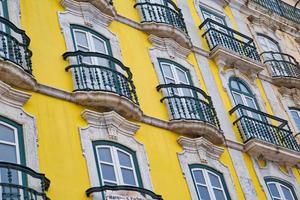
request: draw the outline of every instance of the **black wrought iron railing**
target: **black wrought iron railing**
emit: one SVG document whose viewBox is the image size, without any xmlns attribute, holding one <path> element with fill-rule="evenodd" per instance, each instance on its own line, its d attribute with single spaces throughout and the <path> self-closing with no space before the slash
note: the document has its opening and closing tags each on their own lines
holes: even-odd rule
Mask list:
<svg viewBox="0 0 300 200">
<path fill-rule="evenodd" d="M 30 74 L 32 74 L 32 66 L 31 59 L 32 53 L 29 49 L 30 39 L 26 34 L 25 31 L 20 29 L 13 24 L 13 23 L 2 17 L 0 17 L 0 57 L 5 60 L 8 60 L 16 64 L 22 68 L 25 71 Z"/>
<path fill-rule="evenodd" d="M 237 120 L 232 123 L 237 126 L 245 144 L 252 139 L 256 139 L 264 141 L 269 143 L 296 151 L 300 151 L 300 147 L 294 137 L 291 131 L 287 121 L 278 117 L 274 116 L 268 114 L 252 108 L 248 107 L 244 105 L 239 104 L 229 111 L 231 116 L 235 112 L 237 116 Z"/>
<path fill-rule="evenodd" d="M 244 56 L 252 59 L 256 61 L 260 62 L 260 57 L 257 51 L 257 49 L 254 43 L 253 39 L 239 32 L 213 20 L 209 18 L 207 18 L 199 27 L 200 29 L 204 29 L 204 34 L 202 35 L 206 40 L 211 51 L 218 46 L 220 46 L 230 50 L 242 56 Z"/>
<path fill-rule="evenodd" d="M 168 24 L 182 31 L 187 34 L 188 34 L 182 13 L 180 9 L 176 7 L 176 6 L 172 1 L 168 1 L 168 3 L 173 6 L 169 8 L 169 6 L 156 3 L 152 3 L 147 1 L 148 2 L 141 2 L 134 5 L 134 7 L 139 9 L 141 14 L 141 23 L 149 22 L 153 22 L 160 23 Z"/>
<path fill-rule="evenodd" d="M 104 194 L 105 199 L 126 199 L 123 197 L 132 197 L 129 199 L 136 199 L 159 200 L 163 200 L 162 196 L 155 193 L 149 190 L 143 188 L 132 186 L 124 185 L 120 185 L 112 186 L 107 185 L 103 186 L 90 188 L 86 190 L 86 194 L 89 198 L 92 194 L 98 193 L 102 193 L 103 196 Z"/>
<path fill-rule="evenodd" d="M 278 15 L 283 17 L 289 20 L 293 21 L 297 23 L 300 23 L 300 9 L 294 6 L 288 4 L 283 1 L 279 0 L 253 0 L 253 2 L 277 14 Z"/>
<path fill-rule="evenodd" d="M 296 59 L 290 55 L 283 53 L 268 51 L 270 52 L 264 52 L 260 55 L 263 57 L 264 63 L 268 64 L 270 67 L 272 72 L 272 76 L 275 77 L 288 77 L 300 79 L 300 66 Z"/>
<path fill-rule="evenodd" d="M 132 80 L 132 74 L 128 67 L 124 66 L 122 62 L 111 56 L 102 53 L 90 52 L 76 51 L 74 52 L 68 52 L 63 55 L 64 59 L 73 58 L 73 64 L 67 67 L 66 71 L 72 70 L 75 83 L 75 88 L 74 92 L 79 91 L 103 91 L 115 93 L 121 96 L 123 96 L 129 99 L 136 104 L 139 105 L 138 99 L 136 94 L 136 90 Z"/>
<path fill-rule="evenodd" d="M 161 100 L 161 102 L 165 102 L 168 106 L 170 114 L 171 114 L 172 120 L 197 120 L 206 122 L 211 124 L 215 126 L 221 130 L 218 118 L 210 96 L 207 95 L 204 91 L 200 89 L 190 85 L 168 83 L 170 84 L 162 84 L 156 87 L 158 91 L 162 90 L 164 96 Z"/>
<path fill-rule="evenodd" d="M 48 189 L 50 185 L 50 180 L 46 178 L 44 174 L 40 174 L 29 168 L 21 165 L 7 162 L 0 162 L 0 199 L 3 200 L 48 200 L 48 199 L 45 193 Z"/>
</svg>

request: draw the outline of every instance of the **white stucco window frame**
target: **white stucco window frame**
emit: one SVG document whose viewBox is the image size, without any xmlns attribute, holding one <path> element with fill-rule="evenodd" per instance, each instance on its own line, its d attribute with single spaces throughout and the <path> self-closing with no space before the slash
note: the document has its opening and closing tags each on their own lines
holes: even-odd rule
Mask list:
<svg viewBox="0 0 300 200">
<path fill-rule="evenodd" d="M 283 180 L 284 182 L 288 182 L 293 187 L 298 199 L 300 196 L 300 185 L 294 175 L 291 167 L 287 167 L 288 172 L 286 173 L 282 171 L 277 163 L 270 161 L 265 160 L 266 164 L 264 167 L 263 167 L 259 165 L 259 163 L 258 159 L 252 157 L 253 165 L 260 183 L 265 193 L 268 200 L 272 200 L 271 195 L 270 197 L 268 186 L 267 186 L 264 178 L 268 177 L 272 177 L 276 179 Z"/>
<path fill-rule="evenodd" d="M 82 116 L 89 124 L 85 127 L 80 127 L 79 130 L 83 154 L 86 160 L 90 182 L 90 187 L 98 187 L 101 185 L 96 165 L 97 159 L 95 156 L 93 148 L 93 141 L 111 141 L 122 145 L 134 151 L 136 154 L 137 161 L 142 180 L 143 186 L 146 189 L 153 191 L 153 186 L 151 180 L 149 163 L 144 145 L 136 140 L 134 136 L 138 130 L 140 126 L 139 125 L 129 121 L 122 117 L 114 111 L 102 113 L 97 112 L 89 110 L 85 110 L 82 112 Z M 93 199 L 101 199 L 101 197 L 95 194 Z"/>
<path fill-rule="evenodd" d="M 184 178 L 185 178 L 189 188 L 192 200 L 198 200 L 198 197 L 193 178 L 190 169 L 190 165 L 195 164 L 202 164 L 210 167 L 215 169 L 223 174 L 224 180 L 229 193 L 232 200 L 238 200 L 236 188 L 229 170 L 227 166 L 225 165 L 219 160 L 224 151 L 224 149 L 220 147 L 214 145 L 202 137 L 194 139 L 180 136 L 177 141 L 184 149 L 182 153 L 177 153 L 178 157 L 183 173 Z"/>
</svg>

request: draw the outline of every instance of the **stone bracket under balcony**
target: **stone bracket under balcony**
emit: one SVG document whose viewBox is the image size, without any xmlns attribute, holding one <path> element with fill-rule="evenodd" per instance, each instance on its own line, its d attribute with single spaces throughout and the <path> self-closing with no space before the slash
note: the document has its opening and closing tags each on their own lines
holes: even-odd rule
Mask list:
<svg viewBox="0 0 300 200">
<path fill-rule="evenodd" d="M 224 136 L 220 126 L 218 118 L 210 97 L 202 90 L 191 85 L 168 83 L 170 84 L 162 84 L 157 86 L 157 90 L 162 92 L 164 96 L 160 101 L 166 104 L 170 117 L 170 119 L 167 123 L 167 129 L 190 137 L 203 137 L 215 144 L 220 145 L 224 143 Z"/>
<path fill-rule="evenodd" d="M 252 139 L 245 143 L 244 150 L 244 152 L 246 152 L 255 157 L 258 157 L 263 159 L 270 160 L 277 162 L 284 165 L 293 166 L 300 164 L 300 152 L 292 150 L 272 144 L 269 143 L 261 140 L 256 139 Z"/>
<path fill-rule="evenodd" d="M 293 166 L 300 163 L 300 146 L 291 131 L 287 121 L 278 117 L 274 116 L 268 114 L 252 108 L 239 104 L 229 111 L 231 116 L 234 112 L 238 118 L 232 123 L 237 126 L 243 140 L 244 144 L 244 151 L 254 156 L 265 159 L 273 161 L 278 162 L 286 165 Z"/>
<path fill-rule="evenodd" d="M 243 73 L 249 75 L 252 79 L 256 77 L 258 73 L 259 73 L 264 70 L 262 63 L 253 60 L 244 56 L 239 55 L 239 54 L 232 51 L 219 45 L 212 50 L 209 57 L 210 58 L 215 61 L 215 62 L 218 66 L 220 72 L 222 73 L 225 71 L 224 67 L 230 67 L 235 68 L 239 70 Z"/>
<path fill-rule="evenodd" d="M 219 66 L 220 72 L 224 72 L 224 67 L 233 67 L 238 69 L 244 73 L 253 77 L 254 77 L 265 68 L 261 62 L 261 61 L 255 45 L 253 39 L 239 32 L 213 20 L 208 17 L 198 28 L 203 31 L 202 37 L 204 37 L 210 50 L 210 58 L 215 61 L 218 66 Z"/>
<path fill-rule="evenodd" d="M 161 38 L 171 38 L 179 44 L 184 47 L 188 49 L 192 47 L 191 39 L 188 35 L 185 23 L 180 9 L 173 3 L 172 4 L 173 7 L 169 7 L 160 4 L 147 2 L 141 2 L 134 5 L 134 6 L 140 12 L 141 18 L 140 28 L 147 33 L 151 35 L 151 34 Z"/>
<path fill-rule="evenodd" d="M 64 59 L 70 59 L 71 65 L 66 68 L 66 71 L 71 71 L 73 76 L 74 85 L 74 89 L 71 97 L 74 102 L 80 105 L 94 108 L 98 110 L 107 111 L 114 110 L 124 117 L 139 120 L 142 118 L 143 114 L 140 108 L 134 85 L 132 79 L 132 74 L 128 67 L 124 66 L 122 62 L 109 55 L 93 52 L 87 52 L 78 51 L 74 52 L 68 52 L 63 55 Z M 87 64 L 86 60 L 93 60 L 94 64 Z"/>
<path fill-rule="evenodd" d="M 35 79 L 32 74 L 32 65 L 31 60 L 32 52 L 28 49 L 30 42 L 30 38 L 26 35 L 25 31 L 21 30 L 12 23 L 6 19 L 0 16 L 0 26 L 5 27 L 6 31 L 0 30 L 1 51 L 0 54 L 0 80 L 10 85 L 20 88 L 30 90 L 35 90 L 37 83 Z"/>
</svg>

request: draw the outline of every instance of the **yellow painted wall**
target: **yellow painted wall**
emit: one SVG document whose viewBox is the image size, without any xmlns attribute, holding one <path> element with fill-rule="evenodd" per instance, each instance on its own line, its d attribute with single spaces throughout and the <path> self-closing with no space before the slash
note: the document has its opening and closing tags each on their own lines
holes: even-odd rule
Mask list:
<svg viewBox="0 0 300 200">
<path fill-rule="evenodd" d="M 85 108 L 62 100 L 34 93 L 25 107 L 26 111 L 36 117 L 37 128 L 39 143 L 39 154 L 41 171 L 45 173 L 52 182 L 48 194 L 50 198 L 55 200 L 68 199 L 85 199 L 85 190 L 90 187 L 86 164 L 82 152 L 78 128 L 86 126 L 86 122 L 79 116 Z M 66 49 L 65 41 L 60 29 L 57 12 L 64 11 L 58 0 L 21 0 L 21 24 L 31 39 L 30 48 L 33 52 L 33 72 L 38 82 L 72 92 L 73 87 L 71 74 L 63 70 L 69 64 L 61 58 Z M 137 140 L 144 144 L 150 163 L 152 182 L 156 193 L 162 194 L 165 200 L 190 200 L 189 190 L 182 174 L 177 155 L 182 149 L 177 143 L 178 134 L 141 123 L 141 127 L 136 136 Z M 163 94 L 156 91 L 156 87 L 159 83 L 156 73 L 149 56 L 148 50 L 151 45 L 148 40 L 148 35 L 140 31 L 114 20 L 108 28 L 117 35 L 121 46 L 123 63 L 131 69 L 142 109 L 145 114 L 162 119 L 168 120 L 167 108 L 159 101 Z M 114 5 L 119 13 L 135 21 L 140 20 L 138 11 L 132 7 L 135 1 L 115 0 Z M 224 153 L 221 157 L 221 162 L 228 167 L 232 175 L 239 199 L 245 199 L 228 150 L 226 148 Z M 227 111 L 234 107 L 223 88 L 216 64 L 212 61 L 208 61 Z M 247 154 L 243 154 L 247 166 L 260 199 L 266 199 L 256 176 L 251 159 Z M 202 89 L 209 93 L 205 84 L 194 54 L 188 56 L 189 62 L 195 67 Z M 259 80 L 255 80 L 266 104 L 267 112 L 273 113 Z M 194 21 L 198 25 L 201 21 L 193 5 L 193 1 L 189 0 L 189 5 Z M 229 17 L 234 27 L 237 28 L 229 7 L 225 7 L 225 12 Z M 241 141 L 240 135 L 235 127 L 235 136 Z M 294 172 L 300 181 L 300 176 L 294 168 Z M 201 37 L 201 30 L 198 35 Z M 202 38 L 202 43 L 206 42 Z"/>
</svg>

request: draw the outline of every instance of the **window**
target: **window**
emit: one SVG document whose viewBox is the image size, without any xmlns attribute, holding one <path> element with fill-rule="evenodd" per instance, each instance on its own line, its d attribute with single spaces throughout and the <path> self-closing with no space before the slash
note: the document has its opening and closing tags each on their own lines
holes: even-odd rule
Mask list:
<svg viewBox="0 0 300 200">
<path fill-rule="evenodd" d="M 141 186 L 142 185 L 136 157 L 135 152 L 119 144 L 109 142 L 101 141 L 93 142 L 94 146 L 94 152 L 95 150 L 99 176 L 100 174 L 101 185 L 122 185 Z"/>
<path fill-rule="evenodd" d="M 191 165 L 190 168 L 192 175 L 196 191 L 197 191 L 198 196 L 199 200 L 229 200 L 230 198 L 223 176 L 221 173 L 207 166 L 198 164 L 194 164 L 196 165 Z"/>
<path fill-rule="evenodd" d="M 8 14 L 7 1 L 8 0 L 0 0 L 0 16 L 3 17 L 7 18 L 8 19 L 9 18 Z"/>
<path fill-rule="evenodd" d="M 283 181 L 272 178 L 266 178 L 265 180 L 272 200 L 297 200 L 295 192 L 292 186 L 292 185 L 289 184 Z"/>
<path fill-rule="evenodd" d="M 0 161 L 21 164 L 25 165 L 24 145 L 23 141 L 22 132 L 22 126 L 6 118 L 0 116 Z M 12 177 L 11 177 L 13 185 L 14 184 L 18 184 L 22 181 L 21 174 L 16 173 L 18 172 L 14 170 L 11 173 Z M 8 177 L 8 171 L 5 169 L 0 169 L 0 179 L 1 183 L 9 183 Z M 19 193 L 16 189 L 12 189 L 11 195 L 19 195 Z M 0 194 L 2 189 L 3 191 L 8 189 L 4 186 L 1 186 L 3 187 L 0 187 Z M 4 193 L 2 193 L 2 197 L 5 199 L 6 197 Z M 12 198 L 15 199 L 15 197 Z M 1 200 L 1 195 L 0 198 Z"/>
<path fill-rule="evenodd" d="M 300 110 L 295 108 L 290 108 L 290 111 L 296 124 L 298 131 L 300 131 Z"/>
<path fill-rule="evenodd" d="M 241 104 L 254 109 L 259 110 L 256 99 L 252 92 L 246 84 L 245 84 L 239 79 L 235 77 L 231 77 L 233 78 L 230 78 L 229 85 L 235 104 Z M 247 111 L 247 113 L 242 113 L 245 114 L 256 119 L 260 119 L 260 116 L 256 113 Z"/>
<path fill-rule="evenodd" d="M 258 34 L 258 40 L 261 46 L 263 51 L 267 51 L 280 52 L 280 49 L 278 43 L 272 39 L 268 37 L 261 34 Z"/>
<path fill-rule="evenodd" d="M 204 20 L 208 18 L 212 19 L 212 20 L 217 22 L 225 26 L 227 26 L 226 22 L 224 17 L 208 10 L 200 6 L 201 11 L 202 15 L 202 16 Z M 227 30 L 220 26 L 214 26 L 212 23 L 211 26 L 212 27 L 224 33 L 227 33 Z"/>
</svg>

